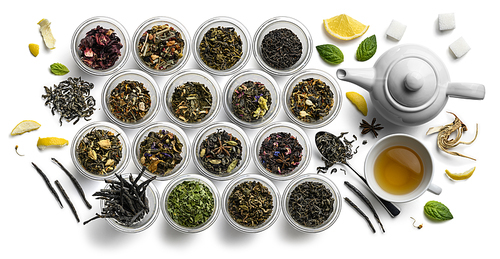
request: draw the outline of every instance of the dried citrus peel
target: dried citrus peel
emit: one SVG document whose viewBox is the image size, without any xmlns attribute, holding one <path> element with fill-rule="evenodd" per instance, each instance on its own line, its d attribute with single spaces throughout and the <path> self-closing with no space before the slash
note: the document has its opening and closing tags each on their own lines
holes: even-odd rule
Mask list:
<svg viewBox="0 0 500 259">
<path fill-rule="evenodd" d="M 41 150 L 42 150 L 50 146 L 60 147 L 68 145 L 68 140 L 67 140 L 63 138 L 51 137 L 47 137 L 45 138 L 39 138 L 37 143 L 37 147 Z"/>
<path fill-rule="evenodd" d="M 44 41 L 45 45 L 50 49 L 55 49 L 55 43 L 56 41 L 54 37 L 53 36 L 50 26 L 51 23 L 46 19 L 43 19 L 39 21 L 38 24 L 40 27 L 39 29 Z"/>
</svg>

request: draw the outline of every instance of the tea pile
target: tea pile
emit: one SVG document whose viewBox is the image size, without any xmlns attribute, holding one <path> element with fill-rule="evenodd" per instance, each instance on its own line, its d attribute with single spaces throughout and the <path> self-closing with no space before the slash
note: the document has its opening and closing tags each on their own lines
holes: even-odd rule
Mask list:
<svg viewBox="0 0 500 259">
<path fill-rule="evenodd" d="M 91 174 L 100 175 L 107 175 L 114 170 L 121 160 L 122 156 L 122 149 L 123 147 L 117 135 L 110 131 L 94 128 L 84 136 L 78 145 L 76 150 L 78 161 L 83 168 Z"/>
<path fill-rule="evenodd" d="M 133 123 L 140 120 L 146 116 L 151 106 L 151 98 L 149 92 L 141 82 L 128 80 L 124 80 L 117 85 L 111 92 L 109 99 L 109 108 L 111 112 L 117 119 L 126 123 Z"/>
<path fill-rule="evenodd" d="M 248 227 L 256 227 L 264 223 L 270 216 L 273 210 L 273 198 L 267 187 L 260 182 L 254 181 L 247 181 L 237 185 L 228 197 L 228 211 L 231 217 L 239 224 Z"/>
<path fill-rule="evenodd" d="M 182 226 L 190 228 L 198 227 L 206 222 L 211 216 L 214 210 L 215 203 L 213 194 L 207 186 L 197 181 L 184 181 L 175 187 L 171 192 L 168 197 L 165 205 L 169 214 L 173 221 Z"/>
<path fill-rule="evenodd" d="M 229 69 L 235 65 L 241 58 L 243 54 L 242 40 L 233 27 L 224 27 L 218 26 L 207 31 L 203 37 L 199 46 L 200 59 L 209 67 L 216 70 L 224 70 Z"/>
<path fill-rule="evenodd" d="M 161 176 L 167 176 L 184 158 L 181 156 L 183 144 L 176 135 L 166 130 L 160 130 L 157 132 L 149 132 L 145 139 L 140 143 L 139 150 L 140 163 L 144 166 L 152 173 Z"/>
<path fill-rule="evenodd" d="M 212 106 L 213 98 L 209 88 L 202 84 L 198 82 L 188 82 L 176 87 L 172 95 L 171 100 L 171 109 L 174 116 L 185 122 L 191 123 L 198 122 L 204 119 L 209 112 Z"/>
<path fill-rule="evenodd" d="M 200 152 L 199 154 L 201 162 L 204 168 L 213 174 L 220 175 L 229 174 L 239 165 L 242 158 L 242 146 L 241 141 L 225 130 L 218 129 L 217 131 L 207 136 L 202 142 L 200 146 Z"/>
<path fill-rule="evenodd" d="M 334 96 L 329 86 L 319 79 L 309 78 L 303 80 L 293 87 L 290 99 L 290 109 L 294 116 L 300 120 L 308 123 L 317 121 L 328 115 L 334 104 Z"/>
<path fill-rule="evenodd" d="M 183 51 L 185 43 L 180 32 L 167 24 L 162 25 L 156 25 L 142 34 L 137 47 L 139 56 L 148 67 L 158 70 L 166 70 L 176 65 L 183 56 Z"/>
<path fill-rule="evenodd" d="M 293 66 L 300 58 L 302 54 L 302 44 L 298 36 L 289 29 L 285 28 L 277 29 L 271 31 L 266 35 L 265 35 L 262 42 L 261 47 L 262 56 L 265 62 L 270 66 L 277 69 L 287 69 Z"/>
<path fill-rule="evenodd" d="M 289 133 L 283 132 L 271 133 L 261 144 L 259 152 L 259 160 L 266 170 L 274 174 L 281 175 L 286 175 L 290 173 L 299 165 L 302 158 L 302 152 L 303 148 L 296 138 Z"/>
<path fill-rule="evenodd" d="M 299 224 L 306 227 L 317 227 L 326 222 L 334 210 L 333 206 L 335 201 L 332 192 L 321 183 L 310 181 L 306 181 L 296 186 L 291 193 L 289 199 L 287 206 L 291 217 Z"/>
<path fill-rule="evenodd" d="M 78 47 L 81 52 L 80 58 L 84 64 L 91 68 L 101 70 L 105 70 L 114 66 L 114 65 L 121 55 L 121 49 L 123 46 L 120 39 L 112 29 L 105 29 L 98 25 L 97 27 L 87 32 L 85 37 L 80 42 Z"/>
<path fill-rule="evenodd" d="M 232 111 L 235 116 L 242 121 L 251 122 L 257 121 L 265 116 L 268 111 L 271 104 L 272 104 L 272 100 L 270 91 L 265 87 L 265 85 L 259 82 L 247 81 L 242 84 L 235 89 L 232 95 Z"/>
</svg>

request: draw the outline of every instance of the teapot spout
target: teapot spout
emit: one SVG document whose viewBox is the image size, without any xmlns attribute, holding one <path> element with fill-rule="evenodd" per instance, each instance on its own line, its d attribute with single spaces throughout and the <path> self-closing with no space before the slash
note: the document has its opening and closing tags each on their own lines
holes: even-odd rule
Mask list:
<svg viewBox="0 0 500 259">
<path fill-rule="evenodd" d="M 350 82 L 355 84 L 363 88 L 368 91 L 371 91 L 372 87 L 375 85 L 375 69 L 373 68 L 364 68 L 362 69 L 338 69 L 336 75 L 337 73 L 337 77 L 341 80 Z"/>
<path fill-rule="evenodd" d="M 458 98 L 471 99 L 476 100 L 480 100 L 484 99 L 485 95 L 485 86 L 481 84 L 473 83 L 468 83 L 452 82 L 448 84 L 446 92 L 448 96 Z"/>
</svg>

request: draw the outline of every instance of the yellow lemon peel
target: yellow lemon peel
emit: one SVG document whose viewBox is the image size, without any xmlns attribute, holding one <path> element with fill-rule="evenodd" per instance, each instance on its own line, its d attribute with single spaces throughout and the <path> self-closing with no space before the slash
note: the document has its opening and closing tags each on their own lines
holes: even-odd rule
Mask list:
<svg viewBox="0 0 500 259">
<path fill-rule="evenodd" d="M 29 46 L 30 53 L 35 57 L 37 57 L 39 53 L 39 46 L 38 44 L 30 43 Z"/>
<path fill-rule="evenodd" d="M 11 131 L 11 135 L 20 135 L 30 131 L 32 131 L 37 129 L 42 125 L 37 122 L 32 120 L 23 120 L 15 126 L 13 130 Z"/>
<path fill-rule="evenodd" d="M 63 138 L 54 137 L 50 137 L 40 138 L 40 136 L 37 143 L 37 147 L 41 150 L 42 150 L 50 146 L 55 146 L 60 147 L 68 145 L 68 140 L 67 140 Z"/>
<path fill-rule="evenodd" d="M 448 177 L 453 180 L 465 180 L 470 178 L 474 172 L 476 167 L 474 167 L 470 169 L 465 171 L 466 172 L 458 173 L 453 173 L 446 169 L 445 172 Z"/>
<path fill-rule="evenodd" d="M 368 110 L 366 101 L 362 95 L 356 92 L 346 92 L 346 96 L 356 107 L 364 116 L 366 116 Z"/>
</svg>

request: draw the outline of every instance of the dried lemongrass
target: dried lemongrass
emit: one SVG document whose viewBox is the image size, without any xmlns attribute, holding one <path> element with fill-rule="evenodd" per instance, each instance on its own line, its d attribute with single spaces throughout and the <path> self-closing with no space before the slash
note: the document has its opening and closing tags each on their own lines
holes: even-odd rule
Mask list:
<svg viewBox="0 0 500 259">
<path fill-rule="evenodd" d="M 463 132 L 468 131 L 466 126 L 454 113 L 448 112 L 455 116 L 455 120 L 451 123 L 443 126 L 432 127 L 427 131 L 426 135 L 435 134 L 433 133 L 438 133 L 437 142 L 439 148 L 445 152 L 452 155 L 458 156 L 475 160 L 477 160 L 473 158 L 456 152 L 447 150 L 459 145 L 460 144 L 464 144 L 468 145 L 473 143 L 477 137 L 478 131 L 478 126 L 476 123 L 476 131 L 474 139 L 468 142 L 460 141 L 462 136 Z M 456 135 L 454 139 L 450 139 L 450 135 L 456 131 Z"/>
</svg>

